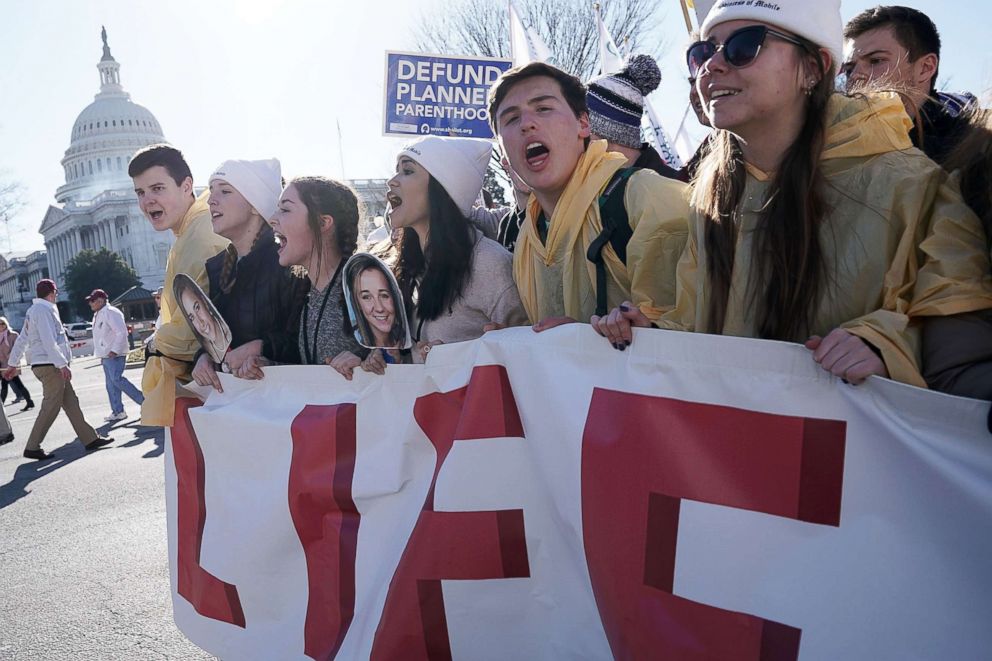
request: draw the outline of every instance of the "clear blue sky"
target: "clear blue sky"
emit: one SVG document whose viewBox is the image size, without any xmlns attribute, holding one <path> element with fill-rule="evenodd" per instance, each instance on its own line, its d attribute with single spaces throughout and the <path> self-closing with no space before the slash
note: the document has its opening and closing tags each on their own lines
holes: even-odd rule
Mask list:
<svg viewBox="0 0 992 661">
<path fill-rule="evenodd" d="M 149 108 L 159 120 L 168 140 L 185 151 L 199 184 L 226 158 L 280 157 L 285 175 L 320 174 L 341 178 L 339 149 L 344 150 L 344 175 L 350 178 L 387 177 L 402 140 L 381 137 L 383 66 L 385 50 L 413 50 L 413 27 L 423 13 L 443 6 L 443 0 L 346 2 L 322 0 L 174 0 L 161 2 L 111 0 L 65 1 L 39 0 L 4 4 L 0 32 L 0 177 L 19 180 L 27 189 L 27 205 L 12 227 L 11 248 L 18 250 L 44 247 L 38 227 L 64 175 L 60 165 L 76 115 L 92 100 L 100 85 L 96 65 L 101 54 L 100 25 L 106 25 L 113 54 L 121 65 L 122 83 L 134 101 Z M 954 89 L 985 93 L 992 85 L 991 2 L 987 0 L 914 0 L 911 5 L 932 15 L 945 41 L 940 75 Z M 674 132 L 683 111 L 686 91 L 681 53 L 687 36 L 677 0 L 660 0 L 665 18 L 657 37 L 669 46 L 661 65 L 665 81 L 652 98 L 670 132 Z M 845 19 L 877 2 L 843 0 Z M 6 239 L 0 232 L 0 250 L 7 251 Z M 337 123 L 341 124 L 342 140 L 339 145 Z"/>
</svg>

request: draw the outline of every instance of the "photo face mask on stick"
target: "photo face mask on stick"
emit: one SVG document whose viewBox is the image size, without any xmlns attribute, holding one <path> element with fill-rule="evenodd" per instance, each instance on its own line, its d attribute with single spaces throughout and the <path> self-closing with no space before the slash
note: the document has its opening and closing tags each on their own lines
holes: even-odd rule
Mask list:
<svg viewBox="0 0 992 661">
<path fill-rule="evenodd" d="M 229 327 L 213 304 L 194 280 L 187 275 L 182 273 L 175 276 L 173 287 L 174 296 L 184 317 L 203 348 L 215 363 L 222 363 L 231 343 L 232 335 Z"/>
<path fill-rule="evenodd" d="M 381 260 L 367 253 L 357 253 L 349 259 L 344 268 L 342 286 L 351 325 L 354 329 L 354 337 L 359 344 L 367 348 L 398 349 L 408 349 L 412 344 L 403 301 L 397 282 L 391 271 Z"/>
</svg>

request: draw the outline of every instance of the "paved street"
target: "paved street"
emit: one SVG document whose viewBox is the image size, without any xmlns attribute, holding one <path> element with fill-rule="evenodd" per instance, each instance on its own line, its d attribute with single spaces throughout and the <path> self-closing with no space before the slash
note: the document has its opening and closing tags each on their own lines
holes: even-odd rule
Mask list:
<svg viewBox="0 0 992 661">
<path fill-rule="evenodd" d="M 22 378 L 35 399 L 36 409 L 21 413 L 22 404 L 11 405 L 12 391 L 5 408 L 17 439 L 0 447 L 0 659 L 212 659 L 186 640 L 172 621 L 167 562 L 162 429 L 138 426 L 138 407 L 124 396 L 129 421 L 98 429 L 114 437 L 113 444 L 86 456 L 65 415 L 61 413 L 42 447 L 56 455 L 56 459 L 37 463 L 20 456 L 41 403 L 41 386 L 27 368 Z M 110 412 L 100 362 L 90 357 L 73 362 L 73 382 L 87 419 L 97 427 Z M 127 369 L 125 377 L 140 385 L 141 369 Z"/>
</svg>

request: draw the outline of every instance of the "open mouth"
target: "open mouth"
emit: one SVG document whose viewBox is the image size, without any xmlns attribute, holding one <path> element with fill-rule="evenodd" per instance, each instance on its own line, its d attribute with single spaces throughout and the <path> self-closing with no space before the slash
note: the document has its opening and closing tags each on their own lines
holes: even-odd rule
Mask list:
<svg viewBox="0 0 992 661">
<path fill-rule="evenodd" d="M 164 215 L 164 211 L 159 210 L 149 212 L 149 216 L 152 221 L 156 221 L 160 219 Z"/>
<path fill-rule="evenodd" d="M 710 100 L 713 101 L 721 98 L 739 95 L 740 91 L 734 90 L 720 89 L 722 90 L 713 90 L 710 95 Z"/>
<path fill-rule="evenodd" d="M 402 200 L 399 196 L 394 193 L 388 193 L 386 197 L 387 201 L 390 205 L 392 209 L 395 209 L 402 205 Z"/>
<path fill-rule="evenodd" d="M 525 155 L 528 166 L 535 169 L 542 167 L 547 162 L 549 155 L 549 150 L 542 142 L 532 142 L 527 145 Z"/>
<path fill-rule="evenodd" d="M 211 214 L 211 218 L 215 220 L 223 216 L 223 214 L 219 212 L 212 212 Z"/>
<path fill-rule="evenodd" d="M 274 232 L 273 235 L 274 240 L 277 245 L 279 253 L 286 247 L 287 243 L 286 237 L 278 232 Z"/>
</svg>

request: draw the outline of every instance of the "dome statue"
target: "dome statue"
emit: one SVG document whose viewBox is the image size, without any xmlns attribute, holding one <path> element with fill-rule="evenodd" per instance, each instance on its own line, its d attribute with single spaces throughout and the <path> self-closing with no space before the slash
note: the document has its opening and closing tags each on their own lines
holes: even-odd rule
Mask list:
<svg viewBox="0 0 992 661">
<path fill-rule="evenodd" d="M 56 190 L 56 199 L 61 203 L 88 199 L 108 189 L 131 185 L 126 166 L 134 152 L 147 145 L 165 141 L 161 127 L 152 113 L 144 107 L 131 101 L 130 96 L 121 86 L 119 73 L 120 65 L 111 54 L 106 31 L 102 28 L 103 54 L 97 65 L 100 74 L 101 86 L 92 103 L 82 110 L 73 125 L 69 146 L 61 162 L 65 172 L 65 184 Z"/>
</svg>

